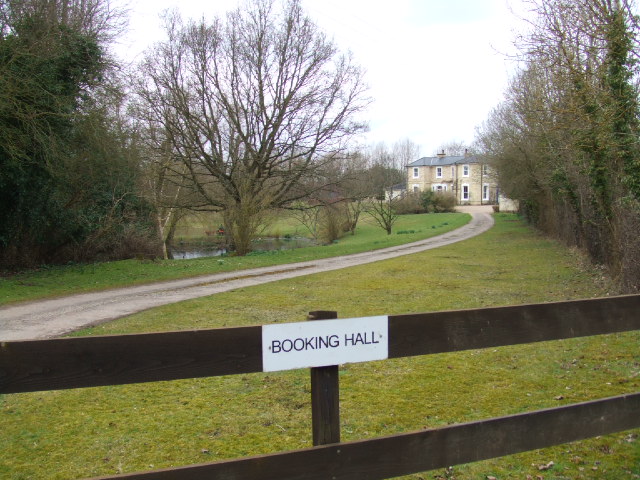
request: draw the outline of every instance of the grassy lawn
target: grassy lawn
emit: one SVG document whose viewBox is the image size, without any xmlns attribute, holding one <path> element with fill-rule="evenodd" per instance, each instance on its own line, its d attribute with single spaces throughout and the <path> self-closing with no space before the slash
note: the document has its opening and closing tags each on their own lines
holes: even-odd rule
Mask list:
<svg viewBox="0 0 640 480">
<path fill-rule="evenodd" d="M 196 241 L 200 239 L 206 239 L 206 231 L 215 232 L 224 222 L 221 214 L 215 213 L 195 213 L 185 217 L 178 223 L 176 231 L 176 238 L 191 241 Z M 296 219 L 295 214 L 287 210 L 279 210 L 268 217 L 263 228 L 258 234 L 271 237 L 284 237 L 285 235 L 296 236 L 309 236 L 308 230 Z M 365 224 L 368 222 L 369 218 L 363 218 Z"/>
<path fill-rule="evenodd" d="M 40 478 L 65 479 L 184 465 L 310 446 L 309 371 L 295 371 L 1 396 L 0 477 L 14 480 Z M 603 272 L 584 264 L 580 255 L 545 239 L 510 215 L 498 214 L 495 228 L 474 239 L 418 254 L 354 268 L 277 282 L 151 310 L 79 333 L 87 335 L 232 326 L 303 320 L 309 310 L 337 310 L 341 317 L 407 313 L 596 297 L 615 293 Z M 637 391 L 640 386 L 640 332 L 341 366 L 341 423 L 344 442 L 516 413 Z M 600 479 L 613 480 L 640 478 L 640 430 L 635 430 L 522 454 L 409 476 L 403 478 L 477 480 L 489 478 L 521 480 Z M 547 471 L 537 467 L 554 463 Z"/>
<path fill-rule="evenodd" d="M 466 224 L 470 219 L 469 214 L 447 214 L 406 215 L 400 217 L 392 235 L 388 235 L 380 228 L 367 221 L 361 221 L 355 236 L 347 235 L 334 244 L 268 252 L 255 252 L 243 258 L 234 256 L 162 261 L 134 260 L 53 267 L 44 266 L 37 271 L 8 276 L 0 276 L 0 305 L 21 301 L 54 296 L 190 277 L 201 275 L 310 260 L 354 253 L 412 242 L 442 234 Z M 284 219 L 271 227 L 289 233 L 300 228 L 290 219 Z"/>
</svg>

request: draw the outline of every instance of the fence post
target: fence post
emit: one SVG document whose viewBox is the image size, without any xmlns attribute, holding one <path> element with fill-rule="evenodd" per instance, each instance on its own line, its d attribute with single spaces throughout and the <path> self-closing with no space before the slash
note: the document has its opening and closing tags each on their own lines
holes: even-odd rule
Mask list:
<svg viewBox="0 0 640 480">
<path fill-rule="evenodd" d="M 311 367 L 311 393 L 312 415 L 312 438 L 314 446 L 336 443 L 340 442 L 339 395 L 339 369 L 338 365 L 321 367 Z M 320 320 L 337 319 L 337 311 L 313 311 L 308 314 L 308 320 Z"/>
</svg>

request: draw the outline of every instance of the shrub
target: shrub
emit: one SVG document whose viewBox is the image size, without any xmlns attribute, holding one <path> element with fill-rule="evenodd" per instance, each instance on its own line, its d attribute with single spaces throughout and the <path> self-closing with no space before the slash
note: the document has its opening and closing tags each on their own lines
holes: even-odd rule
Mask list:
<svg viewBox="0 0 640 480">
<path fill-rule="evenodd" d="M 419 193 L 409 193 L 398 199 L 394 202 L 395 212 L 400 215 L 409 214 L 416 214 L 427 213 L 427 209 L 424 207 L 422 195 Z"/>
<path fill-rule="evenodd" d="M 340 238 L 345 234 L 345 230 L 343 228 L 346 222 L 346 218 L 345 206 L 339 203 L 324 206 L 321 211 L 319 230 L 319 238 L 323 244 L 331 244 Z"/>
<path fill-rule="evenodd" d="M 426 191 L 421 194 L 422 207 L 429 213 L 437 213 L 454 212 L 456 204 L 455 194 L 448 192 L 440 192 Z"/>
<path fill-rule="evenodd" d="M 436 213 L 455 212 L 456 201 L 455 197 L 453 193 L 445 192 L 437 192 L 433 194 L 432 203 L 432 211 Z"/>
</svg>

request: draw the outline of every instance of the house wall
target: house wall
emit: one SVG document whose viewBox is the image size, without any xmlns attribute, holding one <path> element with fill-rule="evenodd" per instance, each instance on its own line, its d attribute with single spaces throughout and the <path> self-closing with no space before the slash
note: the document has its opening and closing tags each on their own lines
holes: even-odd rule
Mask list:
<svg viewBox="0 0 640 480">
<path fill-rule="evenodd" d="M 479 163 L 461 163 L 452 165 L 407 167 L 407 180 L 408 192 L 432 190 L 446 191 L 455 195 L 457 204 L 481 205 L 481 204 L 497 204 L 497 185 L 490 170 L 485 168 Z M 414 169 L 417 169 L 417 178 L 414 174 Z M 486 184 L 487 190 L 483 190 Z M 464 192 L 467 192 L 466 199 Z"/>
<path fill-rule="evenodd" d="M 519 211 L 519 205 L 518 201 L 510 199 L 501 195 L 499 197 L 499 212 L 515 212 Z"/>
</svg>

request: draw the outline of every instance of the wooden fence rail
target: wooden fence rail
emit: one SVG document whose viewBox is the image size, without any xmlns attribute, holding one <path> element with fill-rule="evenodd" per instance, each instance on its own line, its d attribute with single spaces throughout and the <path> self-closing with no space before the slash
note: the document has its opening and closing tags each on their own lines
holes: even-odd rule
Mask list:
<svg viewBox="0 0 640 480">
<path fill-rule="evenodd" d="M 147 382 L 262 372 L 261 326 L 244 327 L 159 333 L 69 338 L 8 342 L 0 342 L 0 393 L 14 393 Z M 405 357 L 595 335 L 640 329 L 640 294 L 610 298 L 516 306 L 389 316 L 389 358 Z"/>
<path fill-rule="evenodd" d="M 99 479 L 158 480 L 240 479 L 245 480 L 372 480 L 383 479 L 507 455 L 640 427 L 640 393 L 556 408 L 427 430 L 365 440 L 313 447 L 306 449 L 172 469 L 104 477 Z"/>
<path fill-rule="evenodd" d="M 320 446 L 303 450 L 161 471 L 140 473 L 107 478 L 164 479 L 271 479 L 366 479 L 385 478 L 514 453 L 633 428 L 640 427 L 640 393 L 552 409 L 363 441 Z M 0 394 L 123 384 L 262 372 L 262 326 L 193 331 L 7 342 L 0 342 Z M 433 354 L 629 331 L 640 329 L 640 294 L 618 297 L 553 303 L 393 316 L 388 316 L 388 358 Z M 337 368 L 317 371 L 321 375 L 337 375 Z"/>
</svg>

